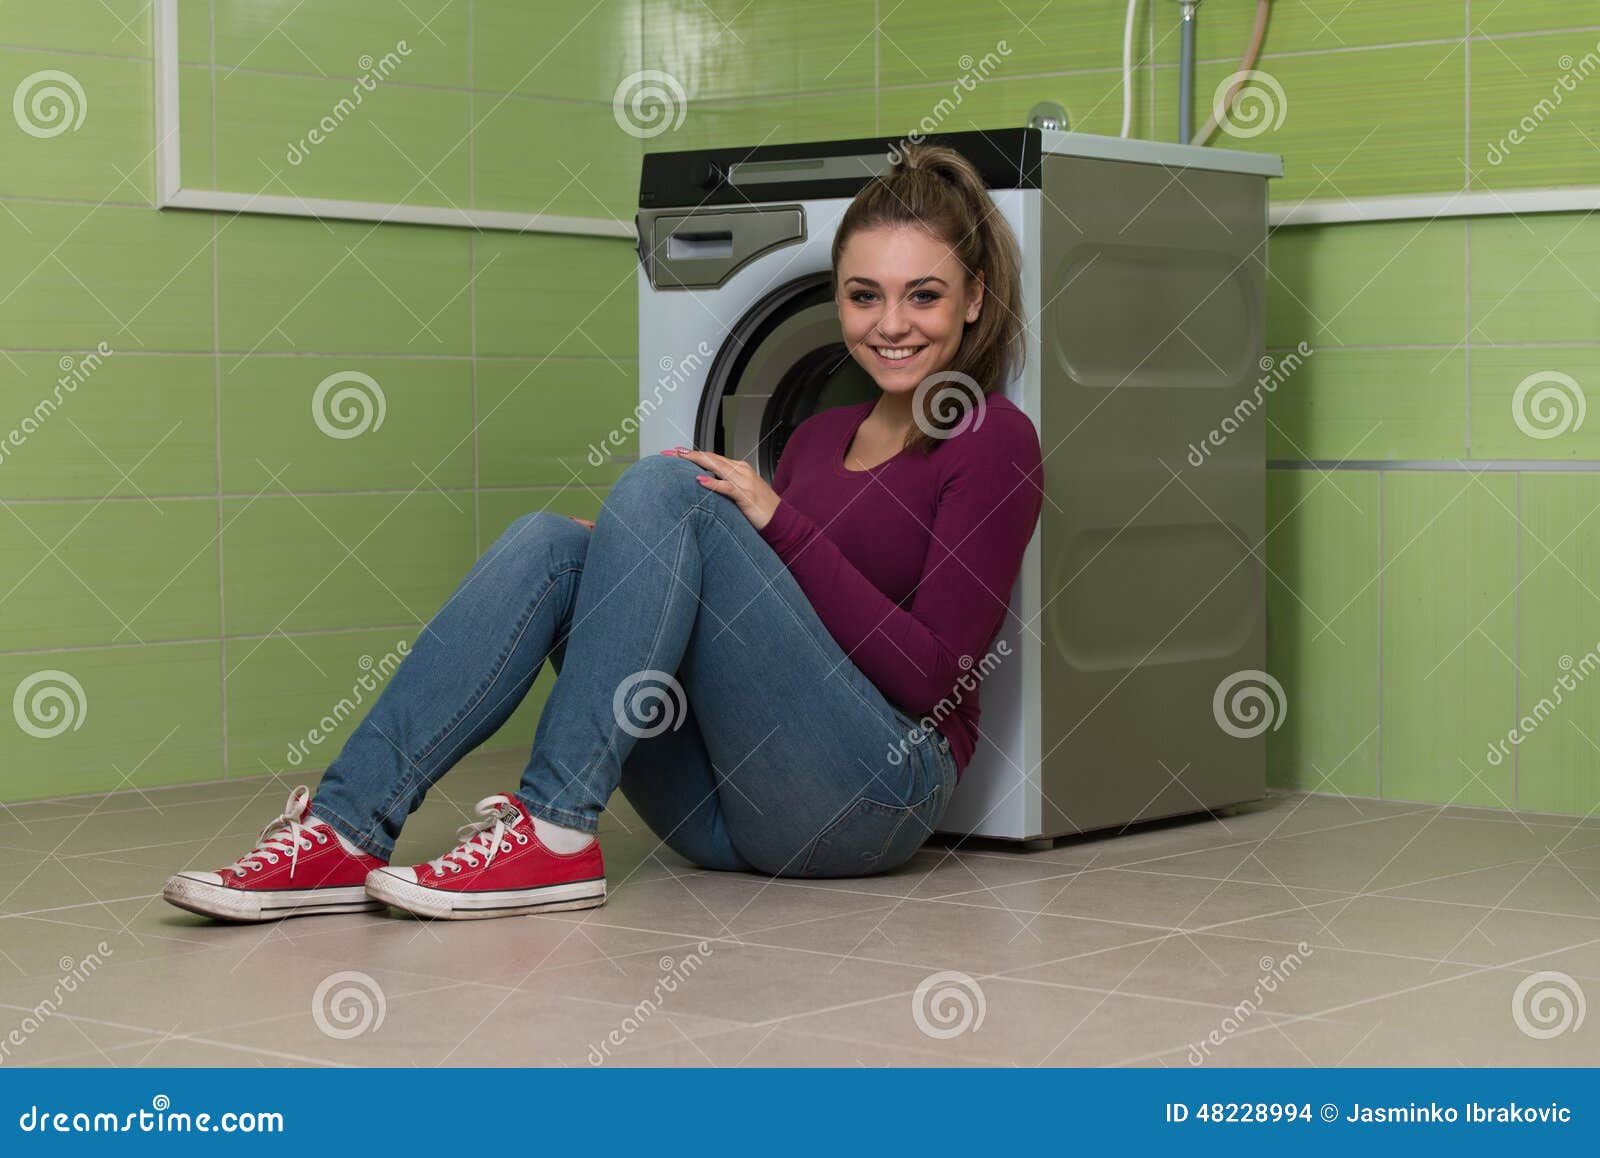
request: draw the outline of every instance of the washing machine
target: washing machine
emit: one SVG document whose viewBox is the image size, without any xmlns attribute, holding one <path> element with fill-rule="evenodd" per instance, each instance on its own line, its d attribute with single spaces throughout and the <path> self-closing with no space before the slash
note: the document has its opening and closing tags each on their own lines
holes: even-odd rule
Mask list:
<svg viewBox="0 0 1600 1158">
<path fill-rule="evenodd" d="M 924 139 L 957 149 L 975 165 L 1021 245 L 1026 345 L 1022 371 L 998 388 L 1034 420 L 1044 453 L 1045 500 L 995 649 L 1007 657 L 983 678 L 980 742 L 940 827 L 948 832 L 1031 843 L 1249 801 L 1264 795 L 1266 730 L 1225 715 L 1238 683 L 1265 668 L 1264 427 L 1261 399 L 1268 179 L 1283 173 L 1280 156 L 1029 127 L 937 134 Z M 748 461 L 770 480 L 792 430 L 816 411 L 875 398 L 878 387 L 846 352 L 829 281 L 831 239 L 852 195 L 888 165 L 903 137 L 648 153 L 643 158 L 638 212 L 639 454 L 684 444 Z"/>
</svg>

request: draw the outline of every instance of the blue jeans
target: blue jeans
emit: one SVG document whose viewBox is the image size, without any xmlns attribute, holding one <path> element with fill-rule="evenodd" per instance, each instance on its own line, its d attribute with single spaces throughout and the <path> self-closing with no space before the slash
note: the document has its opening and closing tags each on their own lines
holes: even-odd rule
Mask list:
<svg viewBox="0 0 1600 1158">
<path fill-rule="evenodd" d="M 517 796 L 531 813 L 558 824 L 591 832 L 616 787 L 667 846 L 700 867 L 802 877 L 858 876 L 884 871 L 907 861 L 932 831 L 953 795 L 957 772 L 947 741 L 886 700 L 833 640 L 791 573 L 731 501 L 696 482 L 700 467 L 672 456 L 653 455 L 628 468 L 608 494 L 592 531 L 554 512 L 533 513 L 516 520 L 481 558 L 423 632 L 316 788 L 313 811 L 366 851 L 388 861 L 401 826 L 435 781 L 503 724 L 526 695 L 548 656 L 558 675 L 539 722 Z"/>
</svg>

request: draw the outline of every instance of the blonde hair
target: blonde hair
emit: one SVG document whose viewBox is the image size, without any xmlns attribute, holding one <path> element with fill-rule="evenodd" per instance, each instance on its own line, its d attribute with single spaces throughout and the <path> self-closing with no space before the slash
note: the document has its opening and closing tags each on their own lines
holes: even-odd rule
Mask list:
<svg viewBox="0 0 1600 1158">
<path fill-rule="evenodd" d="M 953 360 L 943 369 L 969 376 L 986 396 L 1003 384 L 1022 366 L 1021 257 L 1015 235 L 992 201 L 981 175 L 965 157 L 947 146 L 909 144 L 897 153 L 889 171 L 873 179 L 859 191 L 841 219 L 832 244 L 833 291 L 837 298 L 837 265 L 846 242 L 858 231 L 887 226 L 915 225 L 949 246 L 970 279 L 982 278 L 984 298 L 977 321 L 967 324 Z M 944 440 L 926 431 L 962 421 L 963 413 L 946 420 L 931 412 L 914 424 L 905 446 L 921 443 L 924 454 Z"/>
</svg>

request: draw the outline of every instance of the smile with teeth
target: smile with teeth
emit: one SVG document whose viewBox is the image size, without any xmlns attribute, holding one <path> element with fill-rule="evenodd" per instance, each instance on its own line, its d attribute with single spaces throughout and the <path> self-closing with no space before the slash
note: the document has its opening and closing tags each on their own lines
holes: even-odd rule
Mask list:
<svg viewBox="0 0 1600 1158">
<path fill-rule="evenodd" d="M 925 348 L 925 344 L 910 346 L 875 346 L 871 347 L 880 357 L 887 361 L 896 362 L 904 361 L 916 355 Z"/>
</svg>

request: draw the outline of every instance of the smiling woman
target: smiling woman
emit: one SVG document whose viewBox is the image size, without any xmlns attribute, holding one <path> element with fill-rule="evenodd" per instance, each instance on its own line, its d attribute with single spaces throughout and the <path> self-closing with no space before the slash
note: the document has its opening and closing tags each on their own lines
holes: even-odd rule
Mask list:
<svg viewBox="0 0 1600 1158">
<path fill-rule="evenodd" d="M 858 194 L 837 234 L 832 275 L 834 302 L 851 356 L 871 379 L 869 399 L 816 412 L 791 432 L 771 484 L 746 461 L 682 447 L 635 463 L 614 485 L 593 525 L 544 511 L 515 520 L 440 609 L 316 789 L 296 791 L 254 848 L 218 871 L 182 871 L 167 884 L 166 899 L 192 911 L 247 921 L 388 904 L 422 916 L 460 919 L 596 907 L 607 897 L 597 821 L 617 787 L 666 846 L 701 868 L 803 877 L 866 876 L 903 865 L 939 823 L 977 740 L 978 694 L 968 672 L 996 637 L 1043 501 L 1040 441 L 1029 417 L 995 390 L 1016 367 L 1021 315 L 1017 245 L 971 164 L 948 148 L 912 148 Z M 400 828 L 434 782 L 509 718 L 548 659 L 557 672 L 519 788 L 485 798 L 455 847 L 409 868 L 388 864 Z"/>
</svg>

